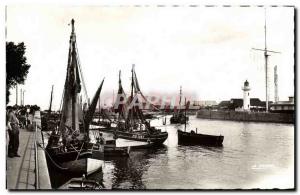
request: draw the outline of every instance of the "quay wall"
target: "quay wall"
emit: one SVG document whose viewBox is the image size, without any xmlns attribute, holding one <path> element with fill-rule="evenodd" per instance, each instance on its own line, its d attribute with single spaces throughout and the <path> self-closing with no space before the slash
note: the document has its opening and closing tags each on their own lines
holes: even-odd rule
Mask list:
<svg viewBox="0 0 300 195">
<path fill-rule="evenodd" d="M 6 188 L 13 191 L 16 190 L 47 190 L 51 189 L 50 179 L 46 159 L 44 151 L 39 145 L 43 143 L 43 138 L 40 129 L 41 123 L 40 116 L 40 112 L 36 111 L 33 116 L 31 113 L 28 118 L 32 123 L 24 128 L 20 128 L 19 135 L 19 142 L 18 154 L 21 156 L 18 158 L 6 158 Z M 7 136 L 7 140 L 6 144 L 8 144 L 8 134 Z"/>
<path fill-rule="evenodd" d="M 246 112 L 226 111 L 219 111 L 203 110 L 199 110 L 196 115 L 197 118 L 209 119 L 226 120 L 238 121 L 253 122 L 263 122 L 284 123 L 294 123 L 294 114 L 290 113 L 274 113 L 254 112 Z"/>
<path fill-rule="evenodd" d="M 47 163 L 45 154 L 44 150 L 40 147 L 39 146 L 37 151 L 38 159 L 38 165 L 37 165 L 39 170 L 38 179 L 39 180 L 38 189 L 42 190 L 46 190 L 51 189 L 50 175 L 49 175 Z M 41 116 L 39 111 L 36 111 L 34 117 L 33 123 L 34 129 L 32 129 L 36 131 L 36 136 L 37 142 L 40 146 L 44 147 L 43 144 L 44 141 L 42 135 L 43 137 L 41 130 Z"/>
</svg>

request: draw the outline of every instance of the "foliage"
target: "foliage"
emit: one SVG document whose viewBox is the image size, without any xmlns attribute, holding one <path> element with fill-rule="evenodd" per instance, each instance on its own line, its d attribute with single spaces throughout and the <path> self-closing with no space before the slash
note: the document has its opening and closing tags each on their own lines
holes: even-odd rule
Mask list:
<svg viewBox="0 0 300 195">
<path fill-rule="evenodd" d="M 6 105 L 9 101 L 9 98 L 10 94 L 9 90 L 18 84 L 24 84 L 28 74 L 30 66 L 26 61 L 25 52 L 26 48 L 23 42 L 16 45 L 12 42 L 6 42 Z"/>
</svg>

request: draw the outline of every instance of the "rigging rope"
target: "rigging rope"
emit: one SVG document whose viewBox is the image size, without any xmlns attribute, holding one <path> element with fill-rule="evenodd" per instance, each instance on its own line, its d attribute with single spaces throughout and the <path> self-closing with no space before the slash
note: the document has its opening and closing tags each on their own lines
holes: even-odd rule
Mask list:
<svg viewBox="0 0 300 195">
<path fill-rule="evenodd" d="M 38 146 L 43 149 L 50 159 L 53 164 L 58 168 L 62 170 L 68 170 L 68 168 L 64 167 L 62 167 L 55 162 L 51 157 L 51 156 L 44 147 L 41 146 L 39 142 L 38 145 Z"/>
<path fill-rule="evenodd" d="M 82 71 L 80 61 L 79 54 L 77 46 L 77 43 L 75 42 L 76 55 L 79 69 L 81 78 L 82 78 L 83 87 L 85 96 L 87 101 L 88 101 L 88 105 L 89 104 L 89 100 L 86 87 Z"/>
</svg>

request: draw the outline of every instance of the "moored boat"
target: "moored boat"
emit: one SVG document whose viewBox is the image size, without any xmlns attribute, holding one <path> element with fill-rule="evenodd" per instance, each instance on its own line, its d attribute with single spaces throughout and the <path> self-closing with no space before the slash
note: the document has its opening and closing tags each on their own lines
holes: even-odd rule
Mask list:
<svg viewBox="0 0 300 195">
<path fill-rule="evenodd" d="M 86 89 L 78 57 L 78 51 L 76 43 L 76 37 L 75 33 L 74 20 L 72 19 L 71 24 L 72 30 L 70 38 L 70 42 L 67 69 L 62 100 L 62 105 L 60 113 L 59 126 L 56 126 L 52 131 L 47 143 L 46 152 L 49 158 L 53 164 L 62 167 L 62 170 L 71 171 L 74 163 L 78 163 L 82 159 L 87 160 L 87 158 L 95 158 L 99 160 L 103 160 L 106 152 L 112 151 L 112 145 L 106 147 L 105 144 L 95 143 L 91 142 L 89 127 L 96 109 L 97 102 L 100 96 L 104 80 L 104 78 L 100 84 L 90 104 Z M 125 152 L 127 155 L 127 148 L 114 148 L 113 155 L 119 155 L 121 158 Z M 86 103 L 83 104 L 82 96 L 84 95 Z"/>
<path fill-rule="evenodd" d="M 178 144 L 181 145 L 197 145 L 216 146 L 222 146 L 223 144 L 224 136 L 220 135 L 211 135 L 195 133 L 193 130 L 190 132 L 186 132 L 179 130 L 177 130 L 178 136 Z"/>
<path fill-rule="evenodd" d="M 113 128 L 113 132 L 116 138 L 120 138 L 147 143 L 147 145 L 141 145 L 141 147 L 149 147 L 149 145 L 159 145 L 163 144 L 168 137 L 168 132 L 163 132 L 159 129 L 150 125 L 150 122 L 146 120 L 144 114 L 140 108 L 139 103 L 143 101 L 147 101 L 140 89 L 137 78 L 136 73 L 133 65 L 132 69 L 131 90 L 131 94 L 127 99 L 121 83 L 120 72 L 119 75 L 119 86 L 117 99 L 114 106 L 118 115 L 118 119 L 116 123 L 117 124 L 115 128 Z"/>
<path fill-rule="evenodd" d="M 177 130 L 178 138 L 178 144 L 181 145 L 196 145 L 215 146 L 222 146 L 223 144 L 224 136 L 220 135 L 219 136 L 217 135 L 199 134 L 198 134 L 197 129 L 196 127 L 196 132 L 193 130 L 189 131 L 191 132 L 186 132 L 186 123 L 185 121 L 184 130 L 185 131 L 183 131 L 179 129 Z M 185 106 L 186 104 L 186 99 L 185 101 Z M 186 110 L 185 108 L 185 112 L 186 114 Z"/>
<path fill-rule="evenodd" d="M 187 117 L 186 115 L 181 108 L 182 91 L 181 85 L 180 87 L 180 92 L 179 107 L 176 111 L 174 111 L 173 115 L 170 119 L 170 123 L 173 124 L 185 124 L 189 119 L 188 115 Z"/>
</svg>

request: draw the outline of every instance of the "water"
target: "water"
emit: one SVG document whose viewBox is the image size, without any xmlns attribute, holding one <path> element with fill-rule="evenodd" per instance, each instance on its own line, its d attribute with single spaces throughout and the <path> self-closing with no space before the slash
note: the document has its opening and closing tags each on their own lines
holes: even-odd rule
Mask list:
<svg viewBox="0 0 300 195">
<path fill-rule="evenodd" d="M 219 135 L 220 134 L 224 135 L 223 147 L 185 146 L 179 146 L 177 143 L 177 128 L 183 129 L 184 125 L 170 125 L 162 126 L 162 119 L 154 120 L 150 123 L 169 133 L 169 137 L 165 142 L 162 148 L 132 151 L 129 158 L 105 162 L 103 177 L 105 187 L 109 189 L 209 189 L 263 188 L 265 189 L 276 188 L 292 188 L 294 184 L 294 126 L 287 124 L 261 123 L 253 123 L 225 121 L 198 119 L 191 115 L 187 130 L 198 128 L 198 133 Z"/>
</svg>

